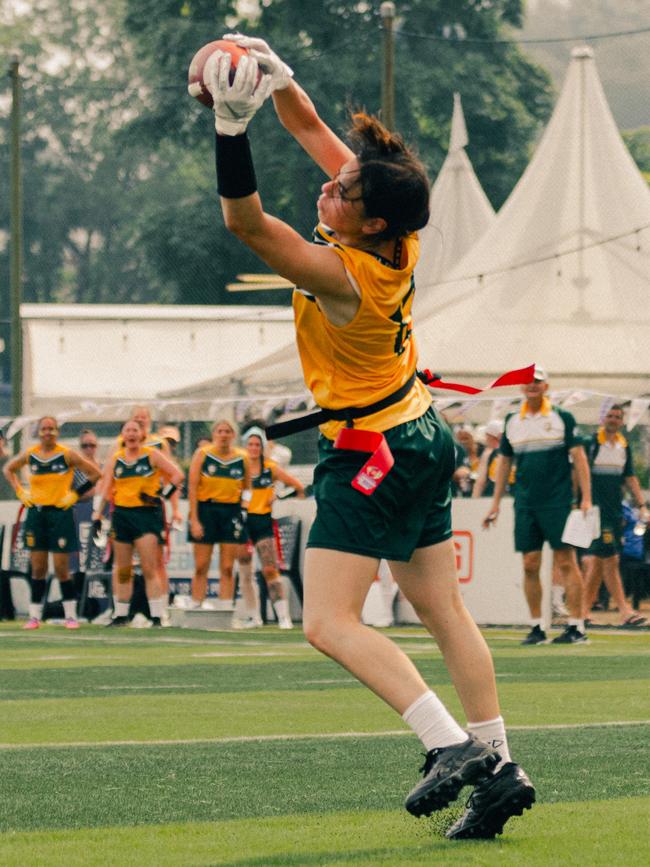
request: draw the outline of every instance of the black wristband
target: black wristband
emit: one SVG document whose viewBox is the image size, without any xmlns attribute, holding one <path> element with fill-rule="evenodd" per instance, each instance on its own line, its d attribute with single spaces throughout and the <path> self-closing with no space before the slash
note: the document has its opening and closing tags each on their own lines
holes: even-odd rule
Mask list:
<svg viewBox="0 0 650 867">
<path fill-rule="evenodd" d="M 173 493 L 177 490 L 177 486 L 171 483 L 170 483 L 161 489 L 161 494 L 164 499 L 169 499 Z"/>
<path fill-rule="evenodd" d="M 89 491 L 94 487 L 95 483 L 88 480 L 83 483 L 75 490 L 76 494 L 80 497 Z"/>
<path fill-rule="evenodd" d="M 217 187 L 219 195 L 224 198 L 233 199 L 241 198 L 251 195 L 257 191 L 256 177 L 247 133 L 235 136 L 224 136 L 217 133 L 215 154 L 216 158 Z"/>
</svg>

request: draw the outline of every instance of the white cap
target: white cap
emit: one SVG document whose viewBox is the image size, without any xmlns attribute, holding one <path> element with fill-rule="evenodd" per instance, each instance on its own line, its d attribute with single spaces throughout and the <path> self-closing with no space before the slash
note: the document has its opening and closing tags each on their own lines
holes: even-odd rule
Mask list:
<svg viewBox="0 0 650 867">
<path fill-rule="evenodd" d="M 485 434 L 498 438 L 503 434 L 504 424 L 502 420 L 497 419 L 493 419 L 488 422 L 485 427 Z"/>
<path fill-rule="evenodd" d="M 536 364 L 534 370 L 534 381 L 547 381 L 548 377 L 545 371 L 541 366 Z"/>
</svg>

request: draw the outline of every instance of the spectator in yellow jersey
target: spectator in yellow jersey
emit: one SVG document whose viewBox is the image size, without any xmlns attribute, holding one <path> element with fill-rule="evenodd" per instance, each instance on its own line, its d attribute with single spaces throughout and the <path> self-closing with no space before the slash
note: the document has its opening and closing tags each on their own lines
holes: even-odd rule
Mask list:
<svg viewBox="0 0 650 867">
<path fill-rule="evenodd" d="M 243 450 L 234 446 L 236 432 L 229 420 L 219 420 L 212 427 L 212 443 L 196 450 L 191 461 L 188 478 L 189 522 L 188 538 L 193 544 L 195 566 L 190 607 L 200 607 L 207 594 L 209 565 L 215 543 L 219 545 L 219 601 L 227 607 L 233 607 L 234 583 L 233 570 L 238 546 L 247 541 L 246 512 L 251 497 L 248 455 Z"/>
<path fill-rule="evenodd" d="M 78 629 L 76 614 L 76 595 L 69 569 L 69 554 L 78 550 L 77 536 L 71 508 L 93 485 L 100 475 L 98 468 L 77 452 L 57 442 L 59 430 L 56 418 L 44 415 L 38 422 L 39 444 L 32 446 L 8 462 L 3 468 L 4 475 L 27 510 L 25 525 L 25 544 L 30 551 L 31 571 L 31 600 L 28 619 L 24 629 L 37 629 L 41 623 L 48 565 L 48 556 L 51 551 L 55 573 L 61 585 L 66 629 Z M 23 487 L 16 473 L 23 467 L 27 467 L 30 478 L 29 490 Z M 86 480 L 74 491 L 72 487 L 75 469 L 84 474 Z"/>
<path fill-rule="evenodd" d="M 510 761 L 490 652 L 460 597 L 451 527 L 450 479 L 455 467 L 452 435 L 431 404 L 431 397 L 416 375 L 417 351 L 412 332 L 413 274 L 420 247 L 416 232 L 428 223 L 429 183 L 424 168 L 398 135 L 364 112 L 353 116 L 348 146 L 321 120 L 307 94 L 293 81 L 291 72 L 264 41 L 231 34 L 228 38 L 247 48 L 230 83 L 230 53 L 215 52 L 207 65 L 207 84 L 214 99 L 217 182 L 225 225 L 273 270 L 301 288 L 293 294 L 298 349 L 306 382 L 320 410 L 300 422 L 304 428 L 320 423 L 319 459 L 314 478 L 317 513 L 310 532 L 305 560 L 303 624 L 307 639 L 319 650 L 337 661 L 397 711 L 420 738 L 427 752 L 423 778 L 406 797 L 405 807 L 414 816 L 428 815 L 452 802 L 465 784 L 479 784 L 467 810 L 447 835 L 454 837 L 495 837 L 509 817 L 533 803 L 535 790 L 521 768 Z M 271 89 L 279 120 L 327 175 L 316 204 L 319 221 L 311 244 L 284 221 L 263 211 L 246 127 Z M 404 652 L 391 640 L 361 623 L 361 610 L 382 558 L 387 559 L 396 581 L 440 646 L 467 715 L 469 734 L 459 726 Z M 268 437 L 279 440 L 288 426 L 272 425 Z"/>
<path fill-rule="evenodd" d="M 240 569 L 240 586 L 247 613 L 245 620 L 232 624 L 241 628 L 253 627 L 261 623 L 252 574 L 252 556 L 250 548 L 254 548 L 259 558 L 262 573 L 281 629 L 293 629 L 289 608 L 289 604 L 278 568 L 275 537 L 272 516 L 272 505 L 275 495 L 274 484 L 279 481 L 295 489 L 298 497 L 304 497 L 304 488 L 301 482 L 283 469 L 276 462 L 265 457 L 264 450 L 266 443 L 265 435 L 261 428 L 255 426 L 248 429 L 243 436 L 243 442 L 248 454 L 251 477 L 252 496 L 248 509 L 247 529 L 251 545 L 241 546 L 237 556 Z"/>
<path fill-rule="evenodd" d="M 138 553 L 153 625 L 160 626 L 164 602 L 158 578 L 159 549 L 163 542 L 164 525 L 161 498 L 169 498 L 183 481 L 183 473 L 158 449 L 142 444 L 142 429 L 136 421 L 130 420 L 122 427 L 121 438 L 124 445 L 113 454 L 106 465 L 94 505 L 93 522 L 100 522 L 105 501 L 111 500 L 114 504 L 111 533 L 114 547 L 117 576 L 117 590 L 114 617 L 109 626 L 124 626 L 128 624 L 128 614 L 132 588 L 132 566 L 134 549 Z"/>
</svg>

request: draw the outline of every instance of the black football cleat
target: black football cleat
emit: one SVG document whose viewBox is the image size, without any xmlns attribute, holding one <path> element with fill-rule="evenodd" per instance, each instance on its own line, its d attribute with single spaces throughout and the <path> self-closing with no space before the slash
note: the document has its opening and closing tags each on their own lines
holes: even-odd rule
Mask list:
<svg viewBox="0 0 650 867">
<path fill-rule="evenodd" d="M 525 809 L 530 809 L 535 801 L 535 789 L 523 769 L 517 764 L 510 762 L 503 765 L 498 772 L 478 784 L 468 799 L 465 811 L 458 821 L 448 829 L 445 836 L 450 839 L 491 839 L 502 833 L 505 822 L 513 816 L 522 814 Z"/>
<path fill-rule="evenodd" d="M 525 646 L 532 646 L 546 644 L 548 640 L 546 634 L 539 625 L 535 625 L 530 631 L 526 637 L 522 640 L 521 644 Z"/>
<path fill-rule="evenodd" d="M 106 623 L 106 628 L 115 627 L 124 627 L 128 626 L 130 621 L 128 616 L 118 616 L 113 618 L 107 625 Z"/>
<path fill-rule="evenodd" d="M 579 631 L 576 625 L 571 625 L 566 627 L 565 631 L 551 641 L 552 644 L 565 644 L 569 645 L 578 644 L 585 644 L 590 642 L 586 634 Z"/>
<path fill-rule="evenodd" d="M 408 812 L 417 817 L 424 815 L 429 816 L 432 812 L 442 809 L 457 798 L 462 788 L 468 784 L 474 784 L 491 773 L 500 758 L 496 750 L 473 735 L 469 735 L 468 739 L 462 743 L 429 751 L 421 771 L 424 775 L 423 780 L 414 787 L 406 798 L 405 807 Z"/>
</svg>

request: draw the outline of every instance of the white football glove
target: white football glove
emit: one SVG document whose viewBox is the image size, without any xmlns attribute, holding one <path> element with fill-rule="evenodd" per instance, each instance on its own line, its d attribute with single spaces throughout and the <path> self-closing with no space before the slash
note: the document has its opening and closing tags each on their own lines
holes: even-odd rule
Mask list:
<svg viewBox="0 0 650 867">
<path fill-rule="evenodd" d="M 292 69 L 277 56 L 264 39 L 249 37 L 239 33 L 234 34 L 225 34 L 222 38 L 227 41 L 231 41 L 244 48 L 248 49 L 250 56 L 257 60 L 260 69 L 266 74 L 270 75 L 272 80 L 272 91 L 287 89 L 294 74 Z"/>
<path fill-rule="evenodd" d="M 216 51 L 207 59 L 204 69 L 204 81 L 214 100 L 215 126 L 218 133 L 222 135 L 234 136 L 244 133 L 248 124 L 272 91 L 272 80 L 270 75 L 262 75 L 258 84 L 258 62 L 250 56 L 240 57 L 232 84 L 228 81 L 231 65 L 231 56 L 228 52 Z"/>
</svg>

